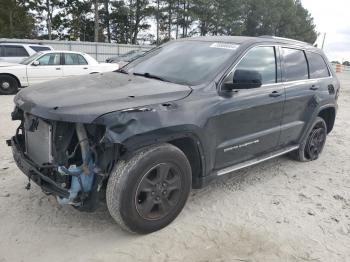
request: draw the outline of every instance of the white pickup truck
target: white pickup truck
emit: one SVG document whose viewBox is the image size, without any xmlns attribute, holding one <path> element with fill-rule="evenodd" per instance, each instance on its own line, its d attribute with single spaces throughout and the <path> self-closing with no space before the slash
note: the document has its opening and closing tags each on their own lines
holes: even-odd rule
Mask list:
<svg viewBox="0 0 350 262">
<path fill-rule="evenodd" d="M 12 94 L 17 92 L 18 88 L 25 87 L 35 84 L 59 78 L 87 74 L 108 72 L 116 70 L 120 67 L 116 64 L 100 63 L 89 55 L 81 52 L 63 51 L 41 51 L 23 60 L 20 64 L 0 62 L 0 94 Z"/>
</svg>

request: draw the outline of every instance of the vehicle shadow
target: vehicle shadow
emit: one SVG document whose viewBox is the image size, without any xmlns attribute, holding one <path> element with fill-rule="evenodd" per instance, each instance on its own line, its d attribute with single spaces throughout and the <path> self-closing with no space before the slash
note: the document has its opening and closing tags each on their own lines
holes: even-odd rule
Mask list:
<svg viewBox="0 0 350 262">
<path fill-rule="evenodd" d="M 196 205 L 203 207 L 209 198 L 220 199 L 222 193 L 225 191 L 225 193 L 234 192 L 258 184 L 267 182 L 277 176 L 281 176 L 285 175 L 283 171 L 279 170 L 279 167 L 289 163 L 290 164 L 295 162 L 286 156 L 282 156 L 251 167 L 246 168 L 218 178 L 206 187 L 202 189 L 192 190 L 188 201 L 183 211 L 175 221 L 175 223 L 181 223 L 181 218 L 184 212 L 185 216 L 192 215 L 196 216 L 195 212 L 197 210 Z M 56 225 L 69 225 L 69 228 L 89 228 L 93 231 L 108 231 L 112 230 L 115 234 L 119 234 L 133 236 L 132 234 L 124 232 L 114 221 L 109 214 L 107 207 L 105 203 L 101 203 L 101 205 L 96 211 L 91 213 L 85 212 L 81 212 L 70 206 L 63 206 L 59 205 L 54 197 L 50 196 L 45 206 L 40 205 L 32 207 L 37 213 L 44 212 L 47 214 L 53 213 Z M 41 196 L 39 203 L 48 196 Z"/>
</svg>

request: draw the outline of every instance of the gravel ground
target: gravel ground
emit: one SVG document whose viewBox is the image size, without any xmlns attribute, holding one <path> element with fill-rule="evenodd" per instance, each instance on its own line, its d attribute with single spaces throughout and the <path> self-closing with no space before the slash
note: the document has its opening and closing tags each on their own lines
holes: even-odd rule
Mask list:
<svg viewBox="0 0 350 262">
<path fill-rule="evenodd" d="M 89 262 L 110 261 L 326 261 L 350 261 L 350 110 L 350 74 L 339 74 L 342 84 L 342 90 L 339 103 L 340 106 L 334 131 L 329 135 L 325 149 L 320 159 L 310 163 L 295 162 L 284 156 L 235 173 L 235 175 L 221 178 L 205 189 L 193 191 L 183 211 L 171 225 L 160 231 L 146 236 L 132 235 L 122 231 L 109 215 L 106 207 L 102 207 L 95 213 L 81 213 L 68 206 L 62 207 L 57 204 L 54 198 L 44 195 L 37 186 L 33 185 L 30 191 L 23 190 L 27 181 L 15 165 L 9 149 L 4 142 L 13 134 L 17 124 L 10 121 L 10 113 L 13 107 L 13 96 L 0 96 L 0 245 L 0 262 L 27 261 L 85 261 Z"/>
</svg>

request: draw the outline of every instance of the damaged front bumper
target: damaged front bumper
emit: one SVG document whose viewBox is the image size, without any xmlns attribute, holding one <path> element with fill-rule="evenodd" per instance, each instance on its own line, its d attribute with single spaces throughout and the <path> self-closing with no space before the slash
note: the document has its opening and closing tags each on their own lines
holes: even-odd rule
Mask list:
<svg viewBox="0 0 350 262">
<path fill-rule="evenodd" d="M 18 167 L 28 178 L 29 182 L 26 188 L 30 189 L 30 183 L 33 182 L 38 185 L 42 189 L 44 193 L 56 196 L 59 203 L 72 205 L 83 211 L 94 211 L 98 206 L 104 195 L 106 182 L 116 160 L 118 147 L 113 144 L 107 144 L 103 142 L 104 126 L 91 125 L 78 123 L 61 122 L 43 119 L 29 114 L 16 108 L 12 115 L 12 119 L 21 121 L 15 135 L 7 143 L 12 149 L 13 157 Z"/>
<path fill-rule="evenodd" d="M 7 145 L 11 146 L 14 159 L 19 169 L 32 181 L 42 188 L 45 193 L 50 193 L 59 197 L 64 198 L 68 198 L 70 194 L 68 190 L 60 185 L 50 178 L 42 172 L 53 167 L 40 167 L 33 162 L 26 156 L 22 150 L 19 142 L 16 136 L 11 139 L 7 141 Z"/>
</svg>

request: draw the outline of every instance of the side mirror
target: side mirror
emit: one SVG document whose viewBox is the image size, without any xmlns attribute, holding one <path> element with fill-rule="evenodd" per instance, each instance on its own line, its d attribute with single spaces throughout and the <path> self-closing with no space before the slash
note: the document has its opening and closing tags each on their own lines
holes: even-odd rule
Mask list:
<svg viewBox="0 0 350 262">
<path fill-rule="evenodd" d="M 233 78 L 233 82 L 224 82 L 224 86 L 223 86 L 225 90 L 242 89 L 248 89 L 261 87 L 262 83 L 262 76 L 258 71 L 252 70 L 241 70 L 239 69 L 234 72 Z"/>
<path fill-rule="evenodd" d="M 258 71 L 250 70 L 236 70 L 233 77 L 233 85 L 234 89 L 245 89 L 256 88 L 261 87 L 262 83 L 262 76 Z"/>
<path fill-rule="evenodd" d="M 36 60 L 34 61 L 33 61 L 32 65 L 35 66 L 41 65 L 40 64 L 40 62 Z"/>
</svg>

